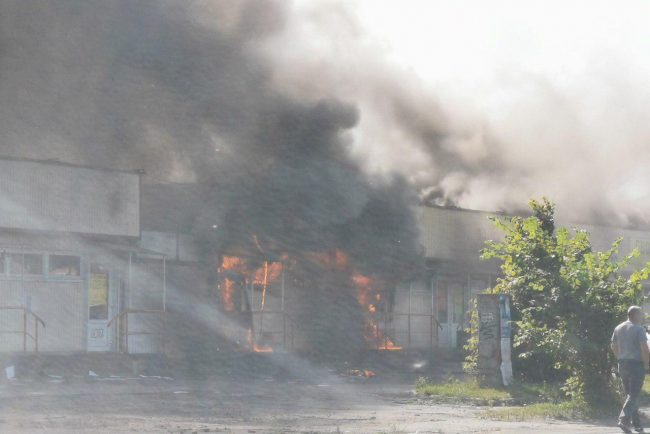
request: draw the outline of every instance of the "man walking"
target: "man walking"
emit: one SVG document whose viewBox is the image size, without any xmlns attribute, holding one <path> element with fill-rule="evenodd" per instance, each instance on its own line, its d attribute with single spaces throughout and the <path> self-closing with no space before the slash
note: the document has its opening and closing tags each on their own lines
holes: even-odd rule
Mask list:
<svg viewBox="0 0 650 434">
<path fill-rule="evenodd" d="M 641 308 L 637 306 L 631 306 L 628 310 L 628 320 L 620 324 L 615 328 L 611 340 L 611 347 L 618 361 L 619 374 L 623 383 L 626 395 L 626 400 L 619 416 L 618 426 L 626 433 L 631 433 L 632 426 L 638 433 L 643 433 L 638 411 L 638 401 L 643 384 L 646 370 L 649 364 L 650 352 L 648 347 L 646 331 L 642 326 L 644 314 Z"/>
</svg>

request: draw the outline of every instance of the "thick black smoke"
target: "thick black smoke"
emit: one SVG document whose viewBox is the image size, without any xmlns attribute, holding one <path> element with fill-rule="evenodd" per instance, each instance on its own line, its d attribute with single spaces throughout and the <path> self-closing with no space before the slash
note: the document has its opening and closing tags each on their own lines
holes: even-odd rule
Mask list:
<svg viewBox="0 0 650 434">
<path fill-rule="evenodd" d="M 252 233 L 272 251 L 324 250 L 345 246 L 367 271 L 391 269 L 401 263 L 412 263 L 417 251 L 417 232 L 411 208 L 416 198 L 407 185 L 397 177 L 370 180 L 349 157 L 349 130 L 359 122 L 360 111 L 352 104 L 330 99 L 308 100 L 286 94 L 274 84 L 267 54 L 260 55 L 259 46 L 286 26 L 289 3 L 269 0 L 195 2 L 110 0 L 69 0 L 30 2 L 17 0 L 0 2 L 0 127 L 3 137 L 0 154 L 60 160 L 120 168 L 143 168 L 147 173 L 146 182 L 197 181 L 203 188 L 187 211 L 195 217 L 193 229 L 225 249 L 250 245 Z"/>
<path fill-rule="evenodd" d="M 214 10 L 201 4 L 159 1 L 63 1 L 50 2 L 1 2 L 0 7 L 0 96 L 2 100 L 0 123 L 4 136 L 2 152 L 40 158 L 53 158 L 114 167 L 146 169 L 150 178 L 162 180 L 191 178 L 204 162 L 217 160 L 215 137 L 235 136 L 241 146 L 251 124 L 256 124 L 261 103 L 267 100 L 264 68 L 246 53 L 248 41 L 271 29 L 276 21 L 281 25 L 281 14 L 281 9 L 271 5 L 217 2 Z M 199 23 L 196 18 L 202 13 L 211 13 L 219 18 L 236 12 L 242 15 L 229 32 Z"/>
</svg>

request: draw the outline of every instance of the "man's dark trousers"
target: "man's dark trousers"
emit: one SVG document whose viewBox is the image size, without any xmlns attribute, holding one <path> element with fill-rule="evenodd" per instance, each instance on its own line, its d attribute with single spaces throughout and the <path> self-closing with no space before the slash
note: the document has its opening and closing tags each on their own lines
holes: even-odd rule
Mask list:
<svg viewBox="0 0 650 434">
<path fill-rule="evenodd" d="M 644 382 L 645 374 L 645 368 L 642 361 L 634 360 L 619 360 L 619 372 L 627 397 L 619 417 L 620 418 L 632 423 L 636 427 L 641 427 L 638 410 L 638 402 L 641 390 Z"/>
</svg>

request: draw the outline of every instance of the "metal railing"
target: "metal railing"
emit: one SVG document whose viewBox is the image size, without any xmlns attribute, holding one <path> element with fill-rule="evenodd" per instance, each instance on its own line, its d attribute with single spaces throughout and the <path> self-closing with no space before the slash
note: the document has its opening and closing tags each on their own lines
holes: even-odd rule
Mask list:
<svg viewBox="0 0 650 434">
<path fill-rule="evenodd" d="M 412 327 L 412 318 L 424 317 L 429 319 L 430 347 L 432 351 L 437 347 L 439 338 L 439 330 L 443 330 L 443 326 L 437 319 L 436 315 L 429 313 L 399 313 L 393 312 L 390 314 L 392 318 L 399 317 L 407 317 L 407 326 L 406 335 L 407 333 L 406 351 L 412 349 L 411 338 L 413 334 Z"/>
<path fill-rule="evenodd" d="M 254 336 L 280 336 L 280 340 L 282 341 L 282 347 L 285 349 L 294 348 L 294 331 L 296 324 L 296 320 L 289 313 L 281 311 L 263 310 L 251 310 L 250 313 L 253 319 L 252 323 Z M 281 329 L 268 328 L 264 329 L 263 320 L 264 316 L 270 317 L 277 316 L 281 316 Z M 255 316 L 259 317 L 258 330 L 255 330 Z M 273 344 L 277 343 L 276 339 L 272 339 Z"/>
<path fill-rule="evenodd" d="M 24 306 L 0 306 L 0 310 L 22 310 L 22 330 L 0 330 L 0 334 L 19 334 L 23 336 L 23 352 L 27 352 L 27 339 L 28 337 L 32 339 L 34 343 L 34 352 L 38 353 L 39 327 L 39 322 L 45 328 L 46 326 L 44 321 L 36 314 Z M 32 316 L 34 320 L 34 334 L 29 333 L 28 328 L 28 315 Z"/>
<path fill-rule="evenodd" d="M 423 333 L 413 331 L 412 318 L 428 318 L 428 332 L 430 349 L 433 351 L 437 348 L 439 340 L 439 332 L 443 327 L 435 314 L 427 313 L 405 313 L 391 312 L 387 315 L 382 315 L 372 318 L 378 332 L 377 336 L 366 349 L 373 350 L 379 350 L 390 349 L 391 342 L 397 347 L 406 351 L 414 349 L 411 340 L 413 335 Z M 282 345 L 283 349 L 293 349 L 295 345 L 294 338 L 297 325 L 296 319 L 287 312 L 266 310 L 255 310 L 250 312 L 254 319 L 252 325 L 257 326 L 257 330 L 253 330 L 256 336 L 266 336 L 271 337 L 270 342 L 260 342 L 260 344 Z M 394 321 L 396 317 L 406 318 L 406 329 L 395 330 Z M 278 328 L 278 320 L 271 320 L 264 324 L 262 320 L 264 316 L 281 318 L 281 323 Z M 397 342 L 397 333 L 405 335 L 406 342 Z M 274 324 L 274 328 L 268 323 Z"/>
<path fill-rule="evenodd" d="M 143 309 L 126 309 L 116 315 L 108 322 L 107 327 L 110 327 L 113 323 L 117 321 L 118 327 L 117 352 L 129 354 L 129 336 L 159 336 L 160 347 L 158 352 L 162 352 L 164 337 L 165 310 Z M 129 323 L 129 315 L 160 315 L 161 319 L 161 325 L 154 331 L 143 330 L 131 331 Z"/>
</svg>

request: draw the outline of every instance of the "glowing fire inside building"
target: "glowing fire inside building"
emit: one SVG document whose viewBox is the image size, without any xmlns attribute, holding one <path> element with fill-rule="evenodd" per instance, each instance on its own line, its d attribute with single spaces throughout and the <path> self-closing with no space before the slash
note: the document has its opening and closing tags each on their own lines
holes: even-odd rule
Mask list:
<svg viewBox="0 0 650 434">
<path fill-rule="evenodd" d="M 271 261 L 265 260 L 254 266 L 249 265 L 252 261 L 238 256 L 223 256 L 221 263 L 217 270 L 220 276 L 218 288 L 222 308 L 227 313 L 235 313 L 244 314 L 242 323 L 246 331 L 246 349 L 255 352 L 273 352 L 273 346 L 278 344 L 279 340 L 275 338 L 273 328 L 277 327 L 282 333 L 283 346 L 287 347 L 287 323 L 290 319 L 293 306 L 287 304 L 296 299 L 295 294 L 288 294 L 287 277 L 303 262 L 331 273 L 335 273 L 348 283 L 358 304 L 364 345 L 367 349 L 381 350 L 401 350 L 379 325 L 381 316 L 386 314 L 387 306 L 375 280 L 351 268 L 348 256 L 340 250 L 326 253 L 309 252 L 299 259 L 290 259 L 288 255 L 282 255 L 280 261 Z M 295 324 L 292 324 L 291 340 L 295 332 Z M 317 288 L 322 291 L 333 290 L 332 288 Z M 283 323 L 278 327 L 279 322 Z"/>
</svg>

